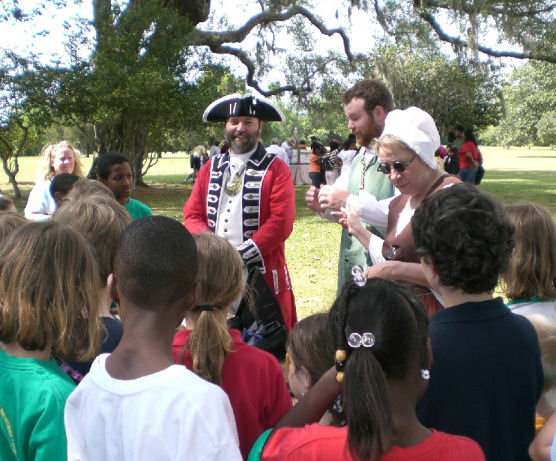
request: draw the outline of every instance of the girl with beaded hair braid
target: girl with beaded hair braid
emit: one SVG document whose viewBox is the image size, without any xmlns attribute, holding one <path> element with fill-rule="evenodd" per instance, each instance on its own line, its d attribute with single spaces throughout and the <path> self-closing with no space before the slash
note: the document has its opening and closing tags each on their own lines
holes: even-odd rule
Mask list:
<svg viewBox="0 0 556 461">
<path fill-rule="evenodd" d="M 329 370 L 301 400 L 278 424 L 267 440 L 260 460 L 316 460 L 323 461 L 343 459 L 364 461 L 423 460 L 485 460 L 480 448 L 474 441 L 463 437 L 450 435 L 426 428 L 416 418 L 416 404 L 427 388 L 432 357 L 427 331 L 428 319 L 423 306 L 412 292 L 397 282 L 376 278 L 363 283 L 348 282 L 332 307 L 329 316 L 329 325 L 337 342 L 336 367 Z M 338 428 L 313 424 L 338 393 L 342 393 L 348 427 Z"/>
</svg>

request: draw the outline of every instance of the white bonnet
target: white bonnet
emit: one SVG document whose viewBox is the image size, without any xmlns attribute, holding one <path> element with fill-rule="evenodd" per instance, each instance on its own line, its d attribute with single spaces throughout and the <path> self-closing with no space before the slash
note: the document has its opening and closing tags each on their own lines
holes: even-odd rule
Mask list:
<svg viewBox="0 0 556 461">
<path fill-rule="evenodd" d="M 419 108 L 413 106 L 403 110 L 394 110 L 389 112 L 385 120 L 385 125 L 381 137 L 388 135 L 398 138 L 407 144 L 420 158 L 426 165 L 433 169 L 437 169 L 437 163 L 434 159 L 435 152 L 440 145 L 440 137 L 434 121 L 428 113 Z"/>
</svg>

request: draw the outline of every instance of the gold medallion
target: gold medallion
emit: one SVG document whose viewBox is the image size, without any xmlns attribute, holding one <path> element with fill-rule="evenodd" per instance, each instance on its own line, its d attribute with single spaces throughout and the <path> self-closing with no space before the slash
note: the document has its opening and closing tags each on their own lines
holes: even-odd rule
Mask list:
<svg viewBox="0 0 556 461">
<path fill-rule="evenodd" d="M 245 164 L 239 170 L 236 175 L 232 179 L 232 176 L 229 176 L 226 182 L 224 189 L 228 196 L 234 196 L 238 194 L 242 187 L 243 177 L 243 173 L 245 170 Z"/>
</svg>

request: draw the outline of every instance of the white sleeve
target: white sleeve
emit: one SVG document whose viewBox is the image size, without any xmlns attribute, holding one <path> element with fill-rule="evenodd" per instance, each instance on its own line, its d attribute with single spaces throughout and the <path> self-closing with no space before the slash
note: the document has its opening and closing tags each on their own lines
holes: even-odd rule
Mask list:
<svg viewBox="0 0 556 461">
<path fill-rule="evenodd" d="M 49 189 L 50 185 L 50 181 L 45 181 L 47 182 L 35 184 L 30 193 L 28 199 L 24 212 L 25 217 L 28 219 L 37 219 L 37 215 L 52 215 L 56 208 L 54 200 L 50 195 Z"/>
<path fill-rule="evenodd" d="M 346 206 L 351 207 L 359 216 L 362 221 L 370 225 L 383 228 L 387 228 L 388 218 L 388 214 L 389 204 L 393 197 L 378 201 L 373 195 L 364 190 L 362 190 L 358 196 L 350 195 L 346 201 Z"/>
<path fill-rule="evenodd" d="M 373 265 L 375 265 L 386 261 L 382 253 L 382 251 L 384 240 L 372 233 L 369 242 L 368 249 Z"/>
<path fill-rule="evenodd" d="M 334 187 L 341 190 L 348 190 L 349 178 L 349 169 L 346 171 L 342 170 L 339 176 L 334 183 Z"/>
<path fill-rule="evenodd" d="M 190 437 L 197 437 L 193 444 L 197 450 L 190 448 L 185 450 L 175 459 L 195 459 L 201 461 L 217 461 L 221 460 L 242 461 L 242 457 L 239 448 L 239 442 L 234 414 L 228 397 L 220 387 L 217 392 L 213 390 L 209 393 L 205 394 L 208 398 L 197 409 L 201 412 L 194 417 L 197 421 L 195 435 L 191 434 Z M 193 420 L 189 415 L 188 421 Z"/>
</svg>

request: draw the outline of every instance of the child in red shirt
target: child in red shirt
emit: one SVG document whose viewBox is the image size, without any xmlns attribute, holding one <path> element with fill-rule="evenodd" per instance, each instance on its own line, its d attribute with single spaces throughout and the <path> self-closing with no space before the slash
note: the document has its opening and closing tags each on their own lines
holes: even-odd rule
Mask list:
<svg viewBox="0 0 556 461">
<path fill-rule="evenodd" d="M 173 358 L 175 363 L 183 364 L 203 378 L 222 387 L 229 397 L 236 421 L 242 455 L 245 459 L 253 443 L 262 432 L 274 426 L 277 422 L 291 407 L 292 403 L 280 365 L 273 355 L 242 342 L 240 331 L 232 329 L 228 330 L 226 321 L 228 308 L 243 292 L 243 263 L 239 254 L 227 240 L 212 233 L 201 233 L 194 236 L 198 252 L 198 278 L 201 290 L 198 307 L 186 313 L 186 329 L 176 332 L 173 343 Z"/>
<path fill-rule="evenodd" d="M 330 326 L 337 340 L 336 369 L 331 368 L 290 412 L 282 419 L 265 444 L 260 460 L 317 460 L 322 461 L 343 459 L 392 461 L 396 460 L 431 461 L 437 460 L 470 461 L 484 461 L 484 456 L 479 446 L 472 440 L 427 429 L 417 419 L 415 406 L 427 388 L 432 354 L 427 332 L 428 320 L 423 306 L 411 292 L 396 282 L 376 278 L 368 280 L 364 286 L 353 283 L 346 285 L 331 309 Z M 347 428 L 337 428 L 315 424 L 303 425 L 316 421 L 335 397 L 342 391 L 347 420 Z"/>
</svg>

